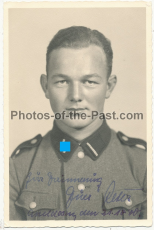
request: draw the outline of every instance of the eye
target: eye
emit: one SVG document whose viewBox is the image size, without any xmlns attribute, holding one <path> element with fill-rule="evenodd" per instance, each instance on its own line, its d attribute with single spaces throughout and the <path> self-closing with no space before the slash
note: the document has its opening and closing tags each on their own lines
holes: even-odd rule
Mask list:
<svg viewBox="0 0 154 230">
<path fill-rule="evenodd" d="M 56 85 L 60 87 L 65 86 L 67 85 L 67 81 L 66 80 L 63 80 L 55 82 Z"/>
<path fill-rule="evenodd" d="M 87 79 L 84 83 L 89 86 L 93 86 L 99 83 L 97 82 L 88 80 Z"/>
</svg>

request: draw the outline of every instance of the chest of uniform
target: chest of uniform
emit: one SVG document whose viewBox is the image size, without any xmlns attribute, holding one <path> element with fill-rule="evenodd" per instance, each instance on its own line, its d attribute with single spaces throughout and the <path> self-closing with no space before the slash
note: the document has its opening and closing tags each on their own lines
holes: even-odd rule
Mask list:
<svg viewBox="0 0 154 230">
<path fill-rule="evenodd" d="M 136 182 L 131 175 L 128 178 L 129 172 L 129 166 L 127 177 L 123 172 L 124 169 L 121 165 L 118 169 L 118 164 L 110 160 L 110 154 L 105 154 L 97 160 L 95 161 L 85 155 L 81 148 L 79 147 L 68 162 L 62 162 L 56 158 L 55 159 L 51 158 L 46 163 L 46 167 L 44 167 L 45 162 L 39 163 L 39 167 L 35 165 L 26 179 L 24 189 L 23 189 L 19 198 L 16 203 L 16 205 L 22 207 L 26 213 L 27 219 L 31 220 L 36 219 L 43 220 L 54 219 L 61 220 L 66 219 L 70 220 L 99 219 L 136 219 L 140 216 L 141 204 L 144 202 L 145 198 L 143 191 Z"/>
</svg>

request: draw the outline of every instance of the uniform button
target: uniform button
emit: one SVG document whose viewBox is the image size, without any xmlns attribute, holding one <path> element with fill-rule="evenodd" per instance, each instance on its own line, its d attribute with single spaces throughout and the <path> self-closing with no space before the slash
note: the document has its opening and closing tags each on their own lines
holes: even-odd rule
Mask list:
<svg viewBox="0 0 154 230">
<path fill-rule="evenodd" d="M 16 156 L 20 151 L 20 150 L 19 148 L 16 152 Z"/>
<path fill-rule="evenodd" d="M 80 191 L 85 189 L 85 185 L 83 184 L 79 184 L 78 186 L 78 190 L 80 190 Z"/>
<path fill-rule="evenodd" d="M 33 209 L 36 207 L 36 202 L 31 202 L 30 204 L 30 208 Z"/>
<path fill-rule="evenodd" d="M 33 139 L 32 141 L 31 139 L 31 144 L 35 144 L 37 141 L 37 139 Z"/>
<path fill-rule="evenodd" d="M 125 204 L 128 206 L 131 206 L 132 204 L 132 200 L 129 198 L 125 200 Z"/>
<path fill-rule="evenodd" d="M 80 158 L 84 158 L 84 152 L 80 152 L 82 151 L 78 152 L 78 157 Z"/>
<path fill-rule="evenodd" d="M 123 140 L 128 141 L 128 137 L 124 136 L 122 136 Z"/>
</svg>

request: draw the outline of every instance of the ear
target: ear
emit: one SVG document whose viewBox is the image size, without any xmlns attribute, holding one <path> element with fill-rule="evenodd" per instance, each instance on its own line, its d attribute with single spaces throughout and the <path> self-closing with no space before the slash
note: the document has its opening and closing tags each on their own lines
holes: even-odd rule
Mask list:
<svg viewBox="0 0 154 230">
<path fill-rule="evenodd" d="M 109 98 L 117 82 L 117 78 L 116 75 L 111 75 L 108 79 L 107 84 L 106 99 Z"/>
<path fill-rule="evenodd" d="M 48 86 L 48 82 L 47 75 L 43 74 L 42 74 L 40 78 L 40 83 L 44 92 L 47 99 L 49 99 Z"/>
</svg>

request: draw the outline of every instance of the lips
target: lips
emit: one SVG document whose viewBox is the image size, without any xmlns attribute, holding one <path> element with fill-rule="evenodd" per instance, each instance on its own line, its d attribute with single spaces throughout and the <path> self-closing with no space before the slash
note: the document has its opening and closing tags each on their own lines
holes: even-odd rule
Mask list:
<svg viewBox="0 0 154 230">
<path fill-rule="evenodd" d="M 84 108 L 69 108 L 66 110 L 70 111 L 74 111 L 77 112 L 82 111 L 83 113 L 83 111 L 88 109 Z"/>
<path fill-rule="evenodd" d="M 85 110 L 87 110 L 87 108 L 68 108 L 67 111 L 77 113 L 84 113 Z"/>
</svg>

